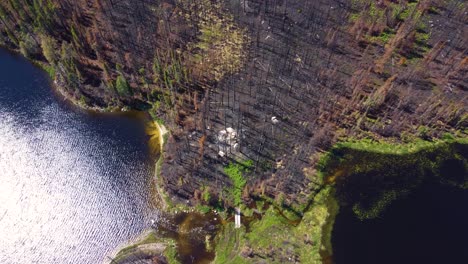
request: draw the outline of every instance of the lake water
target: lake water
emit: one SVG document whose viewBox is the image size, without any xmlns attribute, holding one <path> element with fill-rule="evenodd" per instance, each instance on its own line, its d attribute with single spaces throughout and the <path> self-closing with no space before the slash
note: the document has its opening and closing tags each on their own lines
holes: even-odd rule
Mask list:
<svg viewBox="0 0 468 264">
<path fill-rule="evenodd" d="M 443 263 L 468 263 L 468 191 L 446 185 L 435 183 L 426 183 L 404 198 L 393 202 L 379 218 L 370 220 L 361 221 L 354 216 L 350 208 L 342 207 L 335 221 L 332 239 L 335 264 L 357 263 L 362 264 L 378 264 Z"/>
<path fill-rule="evenodd" d="M 118 246 L 137 235 L 148 226 L 152 217 L 148 204 L 148 183 L 153 172 L 153 161 L 149 153 L 143 120 L 131 114 L 124 115 L 94 114 L 79 110 L 67 104 L 51 90 L 47 76 L 23 58 L 0 50 L 0 263 L 63 263 L 100 263 Z"/>
</svg>

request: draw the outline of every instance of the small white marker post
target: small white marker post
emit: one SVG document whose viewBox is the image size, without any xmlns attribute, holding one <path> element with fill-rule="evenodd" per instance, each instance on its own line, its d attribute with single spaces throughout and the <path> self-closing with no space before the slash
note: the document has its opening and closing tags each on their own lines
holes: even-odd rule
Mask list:
<svg viewBox="0 0 468 264">
<path fill-rule="evenodd" d="M 240 208 L 235 208 L 235 228 L 240 228 L 241 226 L 241 221 Z"/>
</svg>

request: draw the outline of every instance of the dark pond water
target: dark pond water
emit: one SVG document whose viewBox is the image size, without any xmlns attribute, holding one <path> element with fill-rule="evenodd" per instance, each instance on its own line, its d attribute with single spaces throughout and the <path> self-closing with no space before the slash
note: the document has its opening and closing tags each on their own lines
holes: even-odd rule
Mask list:
<svg viewBox="0 0 468 264">
<path fill-rule="evenodd" d="M 372 263 L 454 263 L 468 263 L 468 191 L 445 185 L 434 183 L 427 183 L 422 186 L 405 198 L 394 202 L 387 209 L 380 219 L 361 221 L 355 217 L 349 208 L 342 208 L 336 220 L 332 238 L 335 263 L 340 264 L 357 263 L 361 264 Z"/>
<path fill-rule="evenodd" d="M 149 214 L 148 197 L 148 182 L 153 171 L 152 160 L 149 154 L 143 120 L 132 115 L 97 115 L 74 109 L 53 93 L 46 75 L 22 58 L 0 50 L 0 263 L 81 263 L 101 263 L 111 251 L 126 241 L 137 236 L 142 230 L 149 226 L 150 219 L 156 217 Z"/>
</svg>

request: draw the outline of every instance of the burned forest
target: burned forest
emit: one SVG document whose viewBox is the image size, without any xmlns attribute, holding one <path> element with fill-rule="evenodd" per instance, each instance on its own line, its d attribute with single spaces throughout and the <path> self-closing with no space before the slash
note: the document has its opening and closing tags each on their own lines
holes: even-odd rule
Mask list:
<svg viewBox="0 0 468 264">
<path fill-rule="evenodd" d="M 337 142 L 349 139 L 405 143 L 418 138 L 428 140 L 442 138 L 446 133 L 466 138 L 467 114 L 468 65 L 467 50 L 467 4 L 461 0 L 393 0 L 372 1 L 354 0 L 287 1 L 283 0 L 202 0 L 198 1 L 152 0 L 127 1 L 121 0 L 9 0 L 0 2 L 0 45 L 21 53 L 46 69 L 68 98 L 82 107 L 111 111 L 124 108 L 148 111 L 171 132 L 162 151 L 164 157 L 157 181 L 172 202 L 228 207 L 261 199 L 275 203 L 302 214 L 324 182 L 315 169 L 320 156 Z"/>
</svg>

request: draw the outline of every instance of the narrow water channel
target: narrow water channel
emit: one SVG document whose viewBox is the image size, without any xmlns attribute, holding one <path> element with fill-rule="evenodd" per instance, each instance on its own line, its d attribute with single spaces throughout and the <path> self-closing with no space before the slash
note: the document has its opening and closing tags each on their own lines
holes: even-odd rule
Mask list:
<svg viewBox="0 0 468 264">
<path fill-rule="evenodd" d="M 371 264 L 377 263 L 381 264 L 390 263 L 408 264 L 413 263 L 468 263 L 468 191 L 439 183 L 426 183 L 405 198 L 394 202 L 389 206 L 382 216 L 376 219 L 361 221 L 355 217 L 350 208 L 341 208 L 335 222 L 332 240 L 334 253 L 335 264 L 346 264 L 350 263 Z"/>
<path fill-rule="evenodd" d="M 0 50 L 0 263 L 48 263 L 101 263 L 116 247 L 135 237 L 148 226 L 154 216 L 148 210 L 148 182 L 153 171 L 153 161 L 150 157 L 142 118 L 131 114 L 123 115 L 98 115 L 79 110 L 63 102 L 61 98 L 54 95 L 46 75 L 23 58 Z"/>
</svg>

